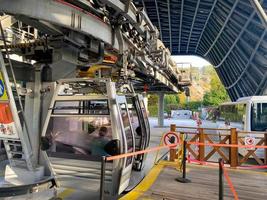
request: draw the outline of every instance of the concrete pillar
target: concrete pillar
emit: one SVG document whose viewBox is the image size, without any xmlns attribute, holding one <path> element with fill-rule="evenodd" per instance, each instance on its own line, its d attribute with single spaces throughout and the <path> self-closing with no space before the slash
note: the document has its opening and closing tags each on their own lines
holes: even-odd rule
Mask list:
<svg viewBox="0 0 267 200">
<path fill-rule="evenodd" d="M 158 126 L 162 127 L 163 125 L 164 127 L 164 93 L 159 93 L 158 109 Z"/>
</svg>

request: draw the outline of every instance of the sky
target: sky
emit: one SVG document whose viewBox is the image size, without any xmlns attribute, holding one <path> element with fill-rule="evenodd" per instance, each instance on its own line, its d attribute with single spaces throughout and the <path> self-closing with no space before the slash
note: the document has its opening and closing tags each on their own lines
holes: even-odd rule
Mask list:
<svg viewBox="0 0 267 200">
<path fill-rule="evenodd" d="M 172 56 L 172 57 L 176 62 L 177 63 L 191 63 L 192 65 L 192 66 L 196 67 L 200 67 L 200 68 L 204 66 L 211 65 L 209 62 L 202 58 L 197 56 Z"/>
</svg>

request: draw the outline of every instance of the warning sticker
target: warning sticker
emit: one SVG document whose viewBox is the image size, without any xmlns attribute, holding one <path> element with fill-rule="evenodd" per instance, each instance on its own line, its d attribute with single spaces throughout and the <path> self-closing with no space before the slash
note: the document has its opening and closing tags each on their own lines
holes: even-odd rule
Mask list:
<svg viewBox="0 0 267 200">
<path fill-rule="evenodd" d="M 245 145 L 253 145 L 254 146 L 256 142 L 255 141 L 255 137 L 251 136 L 247 136 L 246 138 L 245 136 Z M 249 150 L 254 150 L 255 148 L 256 147 L 251 147 L 249 148 L 245 148 Z"/>
<path fill-rule="evenodd" d="M 14 121 L 13 120 L 12 114 L 8 103 L 0 103 L 0 138 L 18 138 L 18 136 Z"/>
<path fill-rule="evenodd" d="M 3 101 L 7 101 L 8 99 L 8 97 L 6 91 L 4 80 L 1 71 L 0 74 L 0 100 Z"/>
</svg>

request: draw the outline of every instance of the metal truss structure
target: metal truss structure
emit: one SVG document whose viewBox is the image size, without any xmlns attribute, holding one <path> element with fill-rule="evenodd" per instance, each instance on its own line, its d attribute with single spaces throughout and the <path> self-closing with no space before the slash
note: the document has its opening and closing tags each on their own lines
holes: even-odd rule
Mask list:
<svg viewBox="0 0 267 200">
<path fill-rule="evenodd" d="M 156 25 L 160 32 L 160 36 L 165 45 L 170 49 L 172 55 L 196 55 L 204 58 L 210 62 L 215 68 L 221 80 L 233 101 L 241 97 L 246 96 L 266 94 L 267 80 L 266 53 L 267 37 L 266 30 L 267 18 L 266 16 L 267 0 L 254 0 L 134 0 L 136 6 L 144 8 L 152 22 Z"/>
<path fill-rule="evenodd" d="M 102 63 L 104 55 L 109 54 L 115 55 L 119 58 L 115 67 L 120 68 L 120 73 L 124 79 L 131 78 L 135 84 L 136 89 L 143 90 L 144 84 L 148 85 L 150 91 L 178 92 L 178 90 L 183 90 L 183 87 L 190 84 L 188 81 L 183 81 L 183 78 L 176 65 L 170 57 L 170 52 L 158 38 L 158 30 L 151 22 L 144 10 L 136 8 L 132 1 L 104 0 L 99 1 L 97 0 L 90 1 L 82 0 L 32 0 L 14 1 L 0 0 L 0 11 L 13 17 L 15 21 L 34 28 L 35 29 L 27 33 L 27 38 L 19 36 L 25 40 L 11 40 L 7 47 L 10 52 L 23 56 L 25 60 L 34 60 L 38 63 L 42 63 L 49 66 L 52 70 L 53 74 L 53 80 L 71 76 L 77 67 L 88 67 L 92 65 Z M 12 24 L 10 31 L 13 38 L 16 29 L 20 29 Z M 5 53 L 4 46 L 0 46 Z"/>
</svg>

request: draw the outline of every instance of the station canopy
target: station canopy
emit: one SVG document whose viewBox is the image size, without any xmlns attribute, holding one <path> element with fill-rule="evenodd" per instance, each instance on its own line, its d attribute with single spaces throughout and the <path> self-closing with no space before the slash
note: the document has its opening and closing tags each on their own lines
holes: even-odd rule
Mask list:
<svg viewBox="0 0 267 200">
<path fill-rule="evenodd" d="M 240 97 L 266 94 L 267 84 L 267 48 L 266 19 L 267 0 L 257 1 L 259 0 L 134 0 L 135 6 L 144 8 L 153 23 L 158 29 L 160 33 L 160 37 L 173 55 L 196 55 L 202 57 L 210 62 L 214 67 L 232 100 L 236 100 Z"/>
</svg>

